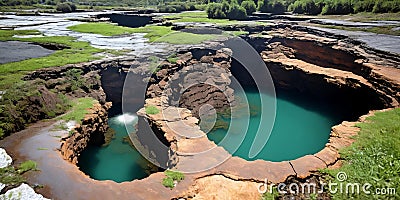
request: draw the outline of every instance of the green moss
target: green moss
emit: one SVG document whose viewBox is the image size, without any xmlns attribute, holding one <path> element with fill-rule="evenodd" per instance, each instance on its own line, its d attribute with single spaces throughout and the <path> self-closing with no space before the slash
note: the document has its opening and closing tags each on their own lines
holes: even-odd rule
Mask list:
<svg viewBox="0 0 400 200">
<path fill-rule="evenodd" d="M 28 171 L 32 170 L 36 170 L 37 168 L 37 163 L 31 160 L 27 160 L 29 161 L 26 161 L 20 164 L 17 171 L 20 175 L 21 174 Z"/>
<path fill-rule="evenodd" d="M 9 167 L 1 168 L 0 169 L 0 182 L 6 185 L 11 186 L 16 186 L 26 181 L 24 177 L 21 174 L 17 173 L 14 167 L 10 166 Z"/>
<path fill-rule="evenodd" d="M 165 187 L 172 188 L 170 189 L 174 188 L 174 182 L 171 178 L 167 177 L 162 180 L 162 183 Z"/>
<path fill-rule="evenodd" d="M 86 97 L 84 98 L 79 98 L 72 101 L 71 110 L 67 113 L 66 114 L 59 117 L 58 119 L 66 121 L 72 121 L 81 122 L 85 116 L 88 112 L 88 109 L 93 107 L 94 104 L 98 102 L 97 101 L 90 97 Z"/>
<path fill-rule="evenodd" d="M 156 106 L 150 105 L 151 106 L 147 106 L 145 109 L 146 114 L 150 115 L 151 114 L 158 114 L 160 112 L 158 108 Z"/>
<path fill-rule="evenodd" d="M 385 112 L 378 112 L 373 116 L 368 118 L 366 122 L 356 125 L 361 128 L 359 134 L 354 137 L 355 141 L 351 146 L 340 151 L 341 156 L 344 161 L 342 167 L 336 170 L 324 170 L 324 172 L 331 176 L 334 182 L 338 183 L 358 183 L 362 185 L 368 183 L 372 185 L 370 191 L 374 192 L 376 188 L 395 188 L 397 193 L 391 196 L 385 196 L 389 198 L 400 199 L 399 187 L 400 185 L 400 129 L 400 108 Z M 384 197 L 374 194 L 367 195 L 361 191 L 360 194 L 349 194 L 349 195 L 337 193 L 333 195 L 334 199 L 346 199 L 350 198 L 365 199 L 377 199 Z M 334 178 L 340 172 L 344 172 L 348 175 L 346 181 L 340 182 Z"/>
<path fill-rule="evenodd" d="M 166 176 L 167 177 L 162 180 L 162 183 L 165 187 L 172 188 L 170 189 L 174 188 L 175 184 L 174 185 L 175 180 L 176 182 L 180 182 L 180 181 L 184 180 L 184 174 L 180 172 L 176 171 L 166 170 L 164 173 Z"/>
</svg>

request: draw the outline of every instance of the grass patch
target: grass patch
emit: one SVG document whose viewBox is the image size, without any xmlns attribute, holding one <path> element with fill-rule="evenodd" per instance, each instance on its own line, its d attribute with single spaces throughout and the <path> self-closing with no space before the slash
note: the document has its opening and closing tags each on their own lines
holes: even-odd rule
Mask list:
<svg viewBox="0 0 400 200">
<path fill-rule="evenodd" d="M 74 121 L 78 122 L 78 123 L 82 121 L 87 113 L 88 113 L 88 109 L 93 107 L 94 104 L 98 101 L 90 97 L 85 97 L 83 98 L 79 98 L 72 101 L 72 107 L 70 111 L 64 115 L 60 116 L 58 119 L 66 121 Z"/>
<path fill-rule="evenodd" d="M 125 27 L 116 25 L 114 24 L 102 22 L 99 23 L 93 22 L 89 23 L 80 24 L 68 27 L 70 30 L 83 33 L 87 33 L 98 34 L 106 36 L 113 36 L 127 34 L 135 33 L 136 32 L 134 28 Z"/>
<path fill-rule="evenodd" d="M 0 168 L 0 182 L 6 185 L 7 186 L 17 186 L 26 181 L 22 174 L 28 171 L 35 170 L 37 170 L 37 163 L 31 160 L 29 160 L 20 164 L 16 170 L 15 167 L 11 166 L 3 168 Z"/>
<path fill-rule="evenodd" d="M 219 37 L 219 35 L 211 34 L 196 34 L 184 32 L 174 32 L 158 39 L 156 42 L 163 42 L 173 44 L 198 44 L 208 40 L 214 39 L 218 37 Z"/>
<path fill-rule="evenodd" d="M 162 184 L 166 187 L 171 188 L 171 189 L 175 187 L 175 182 L 179 182 L 183 180 L 184 180 L 184 174 L 180 172 L 176 171 L 166 170 L 164 173 L 166 176 L 167 177 L 162 180 Z"/>
<path fill-rule="evenodd" d="M 341 193 L 332 194 L 335 199 L 347 199 L 351 198 L 362 199 L 376 199 L 387 198 L 400 199 L 400 175 L 400 122 L 400 108 L 385 112 L 379 112 L 367 119 L 369 121 L 356 125 L 362 129 L 355 138 L 357 140 L 349 147 L 340 151 L 341 156 L 344 160 L 343 166 L 336 170 L 322 170 L 333 178 L 333 182 L 346 184 L 347 183 L 359 183 L 361 188 L 363 184 L 368 183 L 372 185 L 369 189 L 371 194 L 365 194 L 360 188 L 360 194 L 339 194 Z M 396 195 L 384 196 L 375 194 L 376 188 L 396 188 Z M 344 172 L 348 175 L 346 181 L 340 182 L 334 178 L 340 172 Z"/>
<path fill-rule="evenodd" d="M 209 19 L 206 12 L 184 12 L 182 13 L 171 15 L 165 16 L 164 18 L 171 21 L 172 22 L 189 22 L 208 23 L 220 25 L 230 25 L 239 23 L 239 22 L 235 20 L 221 19 Z"/>
<path fill-rule="evenodd" d="M 149 25 L 144 27 L 132 28 L 119 26 L 114 24 L 106 23 L 83 23 L 85 24 L 81 24 L 73 26 L 68 27 L 69 29 L 77 32 L 98 34 L 106 36 L 112 36 L 125 34 L 140 33 L 147 33 L 144 37 L 149 39 L 149 42 L 152 42 L 159 38 L 172 32 L 171 27 L 161 26 Z"/>
<path fill-rule="evenodd" d="M 167 61 L 173 64 L 176 64 L 179 59 L 175 53 L 173 54 L 169 56 L 168 55 Z"/>
<path fill-rule="evenodd" d="M 62 66 L 68 64 L 74 64 L 94 60 L 99 58 L 92 55 L 104 51 L 93 47 L 87 42 L 76 41 L 74 37 L 64 36 L 38 37 L 30 38 L 15 38 L 14 35 L 23 35 L 38 34 L 38 31 L 26 31 L 4 30 L 0 30 L 0 41 L 8 41 L 12 40 L 17 41 L 33 42 L 43 44 L 61 44 L 70 47 L 62 50 L 59 50 L 48 56 L 44 57 L 29 59 L 17 62 L 6 63 L 0 65 L 0 89 L 5 89 L 16 83 L 21 81 L 21 77 L 27 73 L 27 72 L 43 68 L 58 66 Z"/>
<path fill-rule="evenodd" d="M 41 148 L 37 148 L 37 150 L 48 150 L 48 148 L 43 148 L 39 147 Z"/>
<path fill-rule="evenodd" d="M 145 109 L 146 114 L 150 115 L 151 114 L 158 114 L 160 112 L 158 108 L 156 106 L 150 105 L 151 106 L 146 106 Z"/>
<path fill-rule="evenodd" d="M 22 174 L 28 171 L 33 170 L 37 170 L 37 163 L 31 160 L 27 160 L 29 161 L 26 161 L 20 164 L 20 166 L 18 168 L 17 172 L 20 174 Z"/>
</svg>

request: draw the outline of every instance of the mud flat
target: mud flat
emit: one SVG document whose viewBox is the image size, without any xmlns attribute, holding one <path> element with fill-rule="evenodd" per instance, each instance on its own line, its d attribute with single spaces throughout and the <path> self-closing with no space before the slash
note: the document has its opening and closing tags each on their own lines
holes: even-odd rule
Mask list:
<svg viewBox="0 0 400 200">
<path fill-rule="evenodd" d="M 51 54 L 55 51 L 48 49 L 47 49 L 39 45 L 29 43 L 25 42 L 11 41 L 7 41 L 5 42 L 0 42 L 0 64 L 8 63 L 11 62 L 15 62 L 28 59 L 33 58 L 43 57 Z"/>
</svg>

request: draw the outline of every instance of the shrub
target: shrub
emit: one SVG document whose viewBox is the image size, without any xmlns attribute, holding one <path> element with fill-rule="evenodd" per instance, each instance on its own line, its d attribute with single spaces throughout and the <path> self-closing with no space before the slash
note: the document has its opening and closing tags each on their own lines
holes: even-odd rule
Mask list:
<svg viewBox="0 0 400 200">
<path fill-rule="evenodd" d="M 59 3 L 61 4 L 57 4 L 56 9 L 57 11 L 65 13 L 69 13 L 72 12 L 72 9 L 68 4 L 64 3 Z"/>
<path fill-rule="evenodd" d="M 79 69 L 74 68 L 69 70 L 66 73 L 66 79 L 71 85 L 71 90 L 76 90 L 85 86 L 85 81 L 81 76 L 83 72 L 81 69 Z"/>
<path fill-rule="evenodd" d="M 353 9 L 349 1 L 330 1 L 326 3 L 322 9 L 321 14 L 325 15 L 334 14 L 349 14 L 353 12 Z"/>
<path fill-rule="evenodd" d="M 258 3 L 258 10 L 262 12 L 272 13 L 277 14 L 281 14 L 285 12 L 286 11 L 286 7 L 284 5 L 281 1 L 276 1 L 260 0 Z"/>
<path fill-rule="evenodd" d="M 354 11 L 355 13 L 362 12 L 372 12 L 374 5 L 375 5 L 375 1 L 373 0 L 366 0 L 364 1 L 358 1 L 353 5 Z"/>
<path fill-rule="evenodd" d="M 69 2 L 64 2 L 66 3 L 61 3 L 57 4 L 56 9 L 57 11 L 65 13 L 68 13 L 76 11 L 76 5 Z"/>
<path fill-rule="evenodd" d="M 172 188 L 170 189 L 174 188 L 174 182 L 171 178 L 167 177 L 165 178 L 163 178 L 162 183 L 165 187 Z"/>
<path fill-rule="evenodd" d="M 242 7 L 246 10 L 246 14 L 249 15 L 256 11 L 256 3 L 255 5 L 254 1 L 250 0 L 245 0 L 247 1 L 243 1 L 241 4 Z"/>
<path fill-rule="evenodd" d="M 184 174 L 180 172 L 176 171 L 166 170 L 164 173 L 166 176 L 167 177 L 162 180 L 162 183 L 165 187 L 174 188 L 175 184 L 174 183 L 175 181 L 179 182 L 183 180 L 184 180 Z"/>
<path fill-rule="evenodd" d="M 227 18 L 229 19 L 242 20 L 247 18 L 246 10 L 242 7 L 236 4 L 232 4 L 231 3 L 230 8 L 227 14 Z"/>
<path fill-rule="evenodd" d="M 312 0 L 300 0 L 295 2 L 289 6 L 289 10 L 293 12 L 293 13 L 304 14 L 316 15 L 322 12 L 322 3 L 318 3 Z"/>
<path fill-rule="evenodd" d="M 226 15 L 224 11 L 223 13 L 223 4 L 221 3 L 210 3 L 207 8 L 206 10 L 208 17 L 208 18 L 212 18 L 219 19 L 226 18 Z"/>
<path fill-rule="evenodd" d="M 156 106 L 150 105 L 151 106 L 147 106 L 145 109 L 146 114 L 158 114 L 160 112 L 158 108 Z"/>
</svg>

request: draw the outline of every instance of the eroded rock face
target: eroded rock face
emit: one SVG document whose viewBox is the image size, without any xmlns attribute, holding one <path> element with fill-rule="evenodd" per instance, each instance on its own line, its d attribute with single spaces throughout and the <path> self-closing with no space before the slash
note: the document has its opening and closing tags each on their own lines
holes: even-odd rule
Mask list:
<svg viewBox="0 0 400 200">
<path fill-rule="evenodd" d="M 211 50 L 205 49 L 195 49 L 179 55 L 179 60 L 174 64 L 162 64 L 160 70 L 150 79 L 146 97 L 157 97 L 162 96 L 166 97 L 169 105 L 177 106 L 187 108 L 192 111 L 193 116 L 199 117 L 199 110 L 205 103 L 220 111 L 230 107 L 229 105 L 234 103 L 233 89 L 229 87 L 231 82 L 230 77 L 232 76 L 229 70 L 231 59 L 229 53 L 230 49 Z"/>
<path fill-rule="evenodd" d="M 75 164 L 77 164 L 80 153 L 90 144 L 100 145 L 104 144 L 104 135 L 108 128 L 108 115 L 107 110 L 111 107 L 111 103 L 107 103 L 103 105 L 97 103 L 90 109 L 88 111 L 81 123 L 76 125 L 74 129 L 70 131 L 70 134 L 65 136 L 61 139 L 61 146 L 60 148 L 61 154 L 65 160 L 67 160 Z"/>
<path fill-rule="evenodd" d="M 291 29 L 278 29 L 268 32 L 273 36 L 269 41 L 265 49 L 261 54 L 263 58 L 270 70 L 277 88 L 292 89 L 318 97 L 329 99 L 339 96 L 341 97 L 334 100 L 343 100 L 342 104 L 349 102 L 355 106 L 359 106 L 358 110 L 362 108 L 370 110 L 398 106 L 400 98 L 400 75 L 398 67 L 400 63 L 397 59 L 392 59 L 393 56 L 388 55 L 382 58 L 377 55 L 372 53 L 358 42 L 351 41 L 345 38 L 329 38 L 307 32 L 299 31 Z"/>
</svg>

